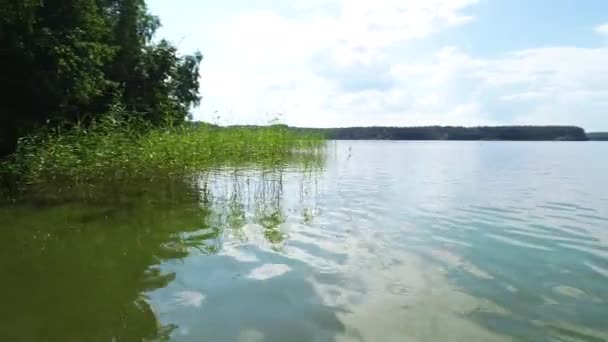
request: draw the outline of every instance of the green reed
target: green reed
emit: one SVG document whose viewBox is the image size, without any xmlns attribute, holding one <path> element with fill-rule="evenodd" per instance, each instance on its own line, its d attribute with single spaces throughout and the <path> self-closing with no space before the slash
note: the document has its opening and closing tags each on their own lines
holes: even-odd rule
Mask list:
<svg viewBox="0 0 608 342">
<path fill-rule="evenodd" d="M 5 188 L 27 189 L 36 186 L 64 184 L 70 185 L 106 181 L 128 181 L 132 179 L 154 179 L 186 175 L 218 166 L 256 164 L 269 165 L 292 162 L 305 163 L 319 163 L 325 143 L 320 136 L 294 131 L 283 125 L 276 125 L 260 127 L 220 127 L 215 125 L 187 123 L 179 125 L 166 124 L 161 128 L 152 126 L 134 116 L 118 111 L 113 113 L 85 125 L 47 127 L 19 140 L 16 154 L 0 164 L 0 170 Z"/>
</svg>

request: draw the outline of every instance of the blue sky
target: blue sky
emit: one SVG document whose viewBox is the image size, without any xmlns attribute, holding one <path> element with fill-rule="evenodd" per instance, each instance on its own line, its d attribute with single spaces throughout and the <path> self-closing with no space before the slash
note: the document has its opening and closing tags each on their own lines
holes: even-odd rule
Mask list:
<svg viewBox="0 0 608 342">
<path fill-rule="evenodd" d="M 174 41 L 184 53 L 199 49 L 205 58 L 201 67 L 202 104 L 193 111 L 195 119 L 229 124 L 240 123 L 261 124 L 277 119 L 291 125 L 319 127 L 365 125 L 458 125 L 553 124 L 580 125 L 589 131 L 608 130 L 608 1 L 598 0 L 256 0 L 209 1 L 205 0 L 148 0 L 150 11 L 161 18 L 163 25 L 157 36 Z"/>
</svg>

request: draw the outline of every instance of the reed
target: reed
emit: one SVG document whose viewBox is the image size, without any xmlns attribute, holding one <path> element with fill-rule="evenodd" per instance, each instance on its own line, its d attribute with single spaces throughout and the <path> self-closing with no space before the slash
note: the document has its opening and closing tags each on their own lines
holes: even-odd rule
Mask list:
<svg viewBox="0 0 608 342">
<path fill-rule="evenodd" d="M 154 179 L 186 175 L 219 166 L 270 165 L 289 162 L 306 163 L 318 163 L 325 143 L 321 136 L 308 133 L 296 132 L 283 125 L 274 125 L 259 127 L 221 127 L 216 125 L 187 123 L 175 125 L 169 123 L 162 127 L 153 127 L 131 114 L 115 109 L 109 114 L 85 125 L 81 124 L 67 126 L 61 125 L 43 128 L 30 135 L 20 139 L 16 153 L 0 164 L 0 170 L 5 188 L 22 191 L 35 186 L 92 183 L 103 181 L 128 181 L 132 179 Z"/>
</svg>

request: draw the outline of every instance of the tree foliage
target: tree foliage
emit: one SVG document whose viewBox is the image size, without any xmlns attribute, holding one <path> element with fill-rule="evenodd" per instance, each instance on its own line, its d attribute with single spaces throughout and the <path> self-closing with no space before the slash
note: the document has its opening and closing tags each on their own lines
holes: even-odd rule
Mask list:
<svg viewBox="0 0 608 342">
<path fill-rule="evenodd" d="M 36 127 L 50 121 L 85 122 L 107 111 L 112 105 L 119 104 L 155 125 L 183 121 L 191 107 L 201 99 L 198 93 L 198 67 L 203 57 L 198 53 L 182 56 L 173 45 L 164 40 L 156 42 L 153 37 L 160 24 L 159 19 L 148 12 L 144 0 L 0 0 L 0 95 L 0 156 L 13 152 L 17 138 Z"/>
<path fill-rule="evenodd" d="M 591 133 L 587 133 L 589 140 L 600 141 L 608 141 L 608 132 L 595 132 Z"/>
<path fill-rule="evenodd" d="M 508 126 L 486 127 L 463 127 L 429 126 L 427 127 L 358 127 L 315 129 L 304 129 L 313 132 L 321 133 L 329 139 L 340 140 L 501 140 L 524 141 L 579 140 L 588 140 L 583 128 L 572 126 Z"/>
</svg>

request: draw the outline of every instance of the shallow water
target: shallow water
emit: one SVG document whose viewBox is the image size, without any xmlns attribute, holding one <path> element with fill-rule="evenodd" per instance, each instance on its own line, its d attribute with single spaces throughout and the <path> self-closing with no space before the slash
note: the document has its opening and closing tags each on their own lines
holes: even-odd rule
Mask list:
<svg viewBox="0 0 608 342">
<path fill-rule="evenodd" d="M 8 341 L 128 341 L 151 340 L 199 341 L 603 341 L 608 339 L 608 143 L 472 142 L 331 142 L 323 170 L 283 166 L 268 168 L 219 169 L 176 184 L 159 184 L 123 195 L 121 189 L 87 200 L 26 203 L 0 209 L 0 339 Z"/>
</svg>

